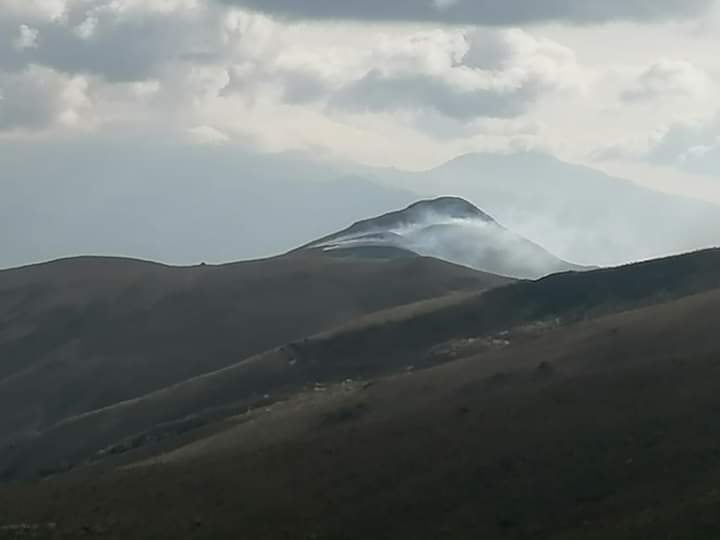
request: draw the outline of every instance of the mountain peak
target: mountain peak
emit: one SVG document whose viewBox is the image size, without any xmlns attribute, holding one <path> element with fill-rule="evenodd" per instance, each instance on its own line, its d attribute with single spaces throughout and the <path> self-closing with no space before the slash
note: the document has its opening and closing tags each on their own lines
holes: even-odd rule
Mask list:
<svg viewBox="0 0 720 540">
<path fill-rule="evenodd" d="M 445 196 L 439 198 L 419 201 L 401 210 L 358 222 L 346 229 L 304 246 L 299 250 L 316 249 L 342 256 L 375 256 L 379 253 L 395 256 L 410 254 L 432 257 L 499 275 L 520 278 L 537 278 L 552 273 L 580 268 L 559 259 L 535 244 L 503 227 L 490 216 L 466 200 L 458 197 Z"/>
<path fill-rule="evenodd" d="M 480 219 L 484 221 L 493 222 L 493 218 L 488 215 L 467 200 L 458 197 L 448 196 L 444 196 L 438 198 L 419 201 L 411 205 L 404 210 L 396 213 L 402 215 L 415 216 L 419 214 L 431 213 L 437 215 L 453 219 Z"/>
<path fill-rule="evenodd" d="M 423 200 L 414 203 L 404 209 L 387 213 L 383 215 L 355 223 L 348 229 L 341 233 L 345 235 L 371 232 L 377 230 L 385 230 L 425 224 L 429 222 L 443 222 L 460 219 L 471 219 L 478 220 L 488 223 L 495 223 L 494 219 L 466 200 L 458 197 L 444 196 L 439 198 Z"/>
</svg>

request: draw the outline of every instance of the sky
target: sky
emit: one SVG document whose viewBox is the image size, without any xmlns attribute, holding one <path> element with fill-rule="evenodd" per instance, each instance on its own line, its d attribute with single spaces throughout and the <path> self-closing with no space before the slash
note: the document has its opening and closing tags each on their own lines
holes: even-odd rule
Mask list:
<svg viewBox="0 0 720 540">
<path fill-rule="evenodd" d="M 720 55 L 720 5 L 714 0 L 418 0 L 344 2 L 329 0 L 0 0 L 0 144 L 22 144 L 41 161 L 46 144 L 108 138 L 117 142 L 119 154 L 142 138 L 195 145 L 223 145 L 261 152 L 305 151 L 374 166 L 422 170 L 469 152 L 511 153 L 531 149 L 607 171 L 658 189 L 720 202 Z M 22 175 L 22 169 L 0 173 Z"/>
</svg>

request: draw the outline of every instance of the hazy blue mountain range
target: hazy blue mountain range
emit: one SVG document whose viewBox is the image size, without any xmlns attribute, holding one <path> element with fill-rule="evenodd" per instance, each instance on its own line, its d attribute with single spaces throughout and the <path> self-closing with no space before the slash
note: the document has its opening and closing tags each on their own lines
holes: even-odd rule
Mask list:
<svg viewBox="0 0 720 540">
<path fill-rule="evenodd" d="M 720 206 L 694 199 L 657 192 L 627 180 L 613 177 L 591 168 L 567 163 L 545 154 L 528 152 L 510 155 L 470 154 L 460 157 L 429 171 L 414 173 L 392 170 L 366 170 L 364 174 L 385 184 L 405 187 L 428 196 L 457 195 L 470 200 L 511 230 L 537 243 L 562 258 L 576 263 L 596 265 L 613 265 L 706 247 L 720 245 Z"/>
<path fill-rule="evenodd" d="M 495 218 L 500 224 L 565 260 L 585 265 L 609 265 L 716 245 L 720 236 L 720 206 L 660 193 L 588 168 L 565 163 L 550 156 L 534 153 L 499 155 L 470 154 L 424 172 L 409 172 L 321 160 L 304 153 L 262 154 L 241 151 L 231 146 L 200 146 L 139 142 L 130 154 L 120 154 L 112 141 L 101 140 L 90 143 L 57 142 L 44 144 L 44 159 L 33 158 L 36 148 L 17 143 L 0 146 L 0 172 L 0 188 L 0 268 L 80 254 L 122 255 L 178 264 L 231 261 L 275 255 L 341 229 L 358 220 L 400 208 L 426 196 L 454 195 L 468 200 Z"/>
</svg>

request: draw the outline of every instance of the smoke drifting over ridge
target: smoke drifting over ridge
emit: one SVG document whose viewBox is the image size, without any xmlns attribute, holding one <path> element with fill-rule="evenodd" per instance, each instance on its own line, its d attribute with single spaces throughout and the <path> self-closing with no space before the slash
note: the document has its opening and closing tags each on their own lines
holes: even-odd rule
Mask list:
<svg viewBox="0 0 720 540">
<path fill-rule="evenodd" d="M 585 265 L 613 266 L 715 246 L 720 242 L 720 206 L 704 201 L 655 191 L 627 179 L 610 176 L 598 170 L 562 161 L 550 155 L 538 152 L 519 152 L 510 154 L 466 154 L 430 170 L 412 173 L 394 170 L 366 170 L 364 174 L 387 185 L 400 186 L 432 196 L 454 193 L 474 202 L 512 231 L 542 246 L 562 259 Z"/>
<path fill-rule="evenodd" d="M 444 197 L 438 199 L 419 202 L 403 210 L 358 223 L 345 230 L 307 246 L 330 252 L 352 254 L 366 249 L 391 248 L 415 253 L 419 255 L 433 257 L 487 272 L 524 279 L 536 279 L 555 272 L 579 270 L 583 268 L 562 260 L 535 244 L 500 225 L 494 219 L 466 201 L 456 198 Z"/>
</svg>

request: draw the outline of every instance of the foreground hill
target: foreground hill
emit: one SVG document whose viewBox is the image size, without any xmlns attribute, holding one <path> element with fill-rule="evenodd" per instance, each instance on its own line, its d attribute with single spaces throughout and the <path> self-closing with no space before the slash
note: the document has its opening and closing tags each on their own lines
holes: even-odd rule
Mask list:
<svg viewBox="0 0 720 540">
<path fill-rule="evenodd" d="M 720 498 L 717 493 L 720 470 L 718 407 L 720 341 L 715 339 L 720 311 L 720 293 L 715 289 L 684 297 L 714 284 L 709 276 L 719 274 L 717 251 L 615 270 L 554 277 L 537 284 L 514 286 L 486 295 L 529 299 L 522 310 L 532 320 L 547 311 L 527 312 L 528 305 L 544 305 L 551 284 L 561 291 L 563 280 L 592 279 L 615 287 L 591 292 L 577 303 L 567 297 L 555 305 L 582 307 L 591 298 L 606 298 L 603 310 L 649 303 L 646 307 L 575 323 L 519 324 L 497 334 L 488 348 L 468 347 L 468 340 L 450 340 L 456 357 L 445 364 L 369 382 L 346 382 L 299 394 L 191 433 L 155 456 L 139 453 L 126 458 L 132 467 L 114 470 L 92 467 L 42 482 L 0 490 L 1 523 L 9 535 L 26 525 L 36 537 L 171 538 L 335 539 L 524 538 L 562 539 L 717 538 L 720 533 Z M 643 276 L 649 284 L 629 300 L 621 284 Z M 656 289 L 652 277 L 661 281 L 674 278 L 668 288 Z M 393 324 L 378 326 L 391 335 Z"/>
<path fill-rule="evenodd" d="M 269 405 L 313 388 L 350 379 L 357 380 L 376 379 L 408 370 L 423 369 L 504 345 L 510 334 L 523 336 L 582 320 L 660 303 L 720 288 L 720 250 L 712 250 L 611 269 L 554 275 L 536 282 L 520 282 L 491 290 L 462 292 L 371 313 L 317 334 L 288 341 L 249 357 L 241 357 L 216 372 L 209 370 L 128 400 L 78 412 L 68 412 L 53 423 L 40 426 L 20 440 L 0 448 L 0 477 L 8 480 L 44 475 L 144 449 L 150 451 L 172 444 L 175 437 L 246 410 Z M 23 404 L 20 395 L 11 403 Z M 192 344 L 184 335 L 177 339 Z M 332 256 L 327 264 L 338 264 Z M 348 264 L 354 259 L 338 259 Z"/>
<path fill-rule="evenodd" d="M 442 197 L 437 199 L 417 202 L 401 210 L 358 222 L 344 230 L 323 238 L 304 247 L 305 251 L 314 249 L 343 256 L 384 253 L 389 256 L 400 256 L 404 253 L 413 253 L 433 257 L 491 273 L 525 279 L 535 279 L 557 272 L 588 269 L 561 260 L 537 245 L 501 226 L 491 217 L 467 201 L 453 197 Z"/>
<path fill-rule="evenodd" d="M 237 363 L 252 355 L 313 334 L 374 311 L 458 291 L 478 291 L 509 282 L 505 279 L 430 259 L 415 257 L 393 261 L 328 259 L 306 254 L 219 266 L 171 267 L 139 261 L 105 258 L 77 258 L 0 272 L 0 451 L 67 418 L 99 409 Z"/>
</svg>

